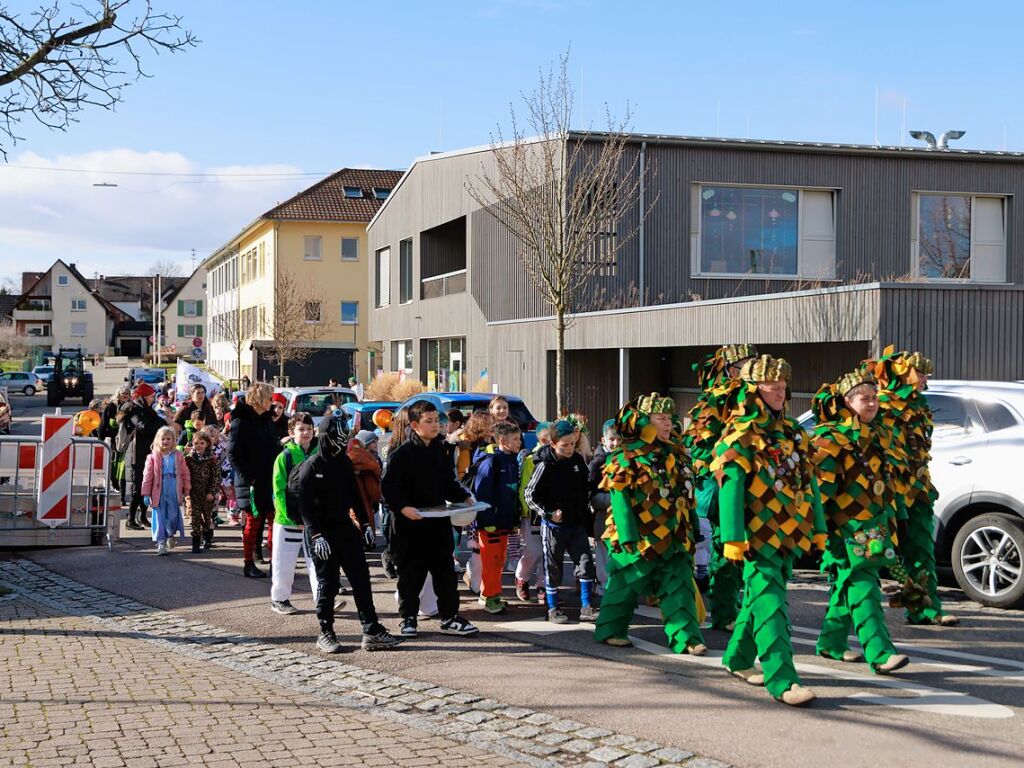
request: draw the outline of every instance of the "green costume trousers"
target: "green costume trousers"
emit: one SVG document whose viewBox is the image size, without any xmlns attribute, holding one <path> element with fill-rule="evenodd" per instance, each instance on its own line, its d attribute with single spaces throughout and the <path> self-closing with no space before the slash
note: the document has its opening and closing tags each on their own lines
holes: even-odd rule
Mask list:
<svg viewBox="0 0 1024 768">
<path fill-rule="evenodd" d="M 610 552 L 609 557 L 607 582 L 596 623 L 595 639 L 600 642 L 612 637 L 626 638 L 632 617 L 640 599 L 652 594 L 658 598 L 669 646 L 675 653 L 684 653 L 688 646 L 704 643 L 699 627 L 693 577 L 694 569 L 692 555 L 683 549 L 666 557 L 648 561 L 638 555 L 624 552 Z"/>
<path fill-rule="evenodd" d="M 697 503 L 697 512 L 699 516 L 708 518 L 712 526 L 712 538 L 709 555 L 709 587 L 707 596 L 708 610 L 713 628 L 722 629 L 735 621 L 740 609 L 740 595 L 743 584 L 743 574 L 742 567 L 724 557 L 719 523 L 718 504 L 718 485 L 713 477 L 706 475 L 698 478 Z"/>
<path fill-rule="evenodd" d="M 878 569 L 861 567 L 852 571 L 845 557 L 830 556 L 830 568 L 833 578 L 829 603 L 817 644 L 817 653 L 841 660 L 844 651 L 848 650 L 848 639 L 851 629 L 855 629 L 866 660 L 873 670 L 896 652 L 885 622 Z"/>
<path fill-rule="evenodd" d="M 944 614 L 937 590 L 938 582 L 936 571 L 933 534 L 934 522 L 933 508 L 931 504 L 919 501 L 907 509 L 908 518 L 906 531 L 900 542 L 900 552 L 908 574 L 915 579 L 922 570 L 928 573 L 928 589 L 931 605 L 916 611 L 906 611 L 907 621 L 913 624 L 929 623 L 936 620 Z"/>
<path fill-rule="evenodd" d="M 743 573 L 745 588 L 744 599 L 734 630 L 723 657 L 723 663 L 731 672 L 753 668 L 755 659 L 760 660 L 766 688 L 773 697 L 778 698 L 800 680 L 794 665 L 786 596 L 787 582 L 792 573 L 792 554 L 779 552 L 765 553 L 753 551 L 744 565 Z"/>
</svg>

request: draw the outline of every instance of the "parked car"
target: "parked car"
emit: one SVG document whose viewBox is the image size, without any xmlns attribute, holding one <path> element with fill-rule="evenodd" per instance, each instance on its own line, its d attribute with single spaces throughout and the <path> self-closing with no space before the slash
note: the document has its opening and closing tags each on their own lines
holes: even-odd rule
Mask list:
<svg viewBox="0 0 1024 768">
<path fill-rule="evenodd" d="M 43 384 L 45 388 L 49 383 L 53 376 L 54 370 L 53 365 L 39 365 L 33 369 L 32 373 L 36 375 Z"/>
<path fill-rule="evenodd" d="M 467 417 L 477 410 L 486 410 L 490 401 L 493 396 L 486 393 L 442 392 L 424 392 L 411 397 L 401 404 L 399 411 L 404 410 L 417 401 L 425 400 L 433 403 L 441 413 L 443 424 L 448 422 L 445 413 L 454 408 L 459 410 Z M 510 416 L 519 426 L 522 431 L 524 449 L 531 450 L 537 444 L 536 429 L 538 423 L 521 398 L 515 396 L 503 395 L 509 401 Z"/>
<path fill-rule="evenodd" d="M 374 414 L 379 410 L 387 410 L 393 413 L 402 405 L 395 401 L 354 401 L 345 403 L 342 408 L 346 415 L 348 427 L 353 434 L 361 430 L 368 430 L 373 431 L 377 428 L 372 419 Z"/>
<path fill-rule="evenodd" d="M 0 375 L 0 384 L 4 385 L 11 392 L 17 391 L 29 396 L 33 396 L 36 392 L 45 388 L 44 384 L 38 375 L 32 372 L 2 372 Z"/>
<path fill-rule="evenodd" d="M 1024 477 L 1020 470 L 1020 458 L 1024 453 L 1024 385 L 1017 383 L 936 380 L 929 382 L 927 397 L 933 413 L 934 429 L 930 470 L 939 495 L 934 508 L 936 555 L 939 566 L 950 566 L 957 583 L 972 600 L 987 606 L 1009 608 L 1024 605 Z M 809 411 L 799 418 L 806 427 L 814 424 Z"/>
<path fill-rule="evenodd" d="M 11 430 L 12 416 L 12 411 L 8 401 L 6 391 L 0 392 L 0 434 L 9 435 Z"/>
<path fill-rule="evenodd" d="M 143 381 L 151 386 L 164 385 L 167 381 L 167 371 L 162 368 L 130 368 L 125 379 L 133 388 L 139 383 Z"/>
<path fill-rule="evenodd" d="M 327 414 L 333 408 L 342 406 L 347 403 L 356 402 L 357 398 L 353 390 L 340 387 L 286 387 L 275 389 L 276 393 L 283 394 L 287 399 L 285 410 L 285 416 L 289 418 L 297 412 L 304 411 L 308 413 L 313 417 L 314 423 L 318 425 L 323 416 Z"/>
</svg>

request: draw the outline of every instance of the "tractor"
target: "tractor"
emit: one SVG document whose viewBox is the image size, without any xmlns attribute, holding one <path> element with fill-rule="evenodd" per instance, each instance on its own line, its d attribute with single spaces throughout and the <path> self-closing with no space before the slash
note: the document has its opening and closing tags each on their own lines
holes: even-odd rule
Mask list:
<svg viewBox="0 0 1024 768">
<path fill-rule="evenodd" d="M 80 347 L 72 348 L 60 347 L 54 358 L 54 369 L 52 378 L 47 388 L 47 405 L 51 407 L 60 406 L 65 399 L 80 398 L 83 406 L 88 406 L 94 396 L 94 385 L 92 373 L 86 372 L 84 356 Z"/>
</svg>

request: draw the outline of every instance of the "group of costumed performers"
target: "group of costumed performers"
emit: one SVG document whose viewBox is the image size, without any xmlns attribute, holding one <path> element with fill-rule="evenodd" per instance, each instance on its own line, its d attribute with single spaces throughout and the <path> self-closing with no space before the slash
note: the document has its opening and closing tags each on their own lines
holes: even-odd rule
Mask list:
<svg viewBox="0 0 1024 768">
<path fill-rule="evenodd" d="M 801 684 L 794 665 L 786 588 L 796 560 L 813 549 L 822 553 L 822 568 L 830 580 L 830 599 L 817 645 L 819 655 L 844 662 L 866 661 L 873 673 L 888 674 L 907 665 L 907 656 L 897 653 L 885 623 L 881 582 L 883 572 L 896 581 L 888 605 L 905 609 L 909 623 L 953 626 L 958 620 L 942 611 L 938 595 L 932 532 L 935 492 L 928 470 L 932 422 L 924 392 L 933 364 L 918 353 L 894 352 L 892 348 L 818 391 L 812 404 L 816 425 L 812 436 L 786 414 L 791 368 L 785 360 L 761 354 L 750 343 L 723 346 L 695 367 L 702 390 L 683 432 L 672 399 L 652 392 L 622 406 L 614 423 L 622 442 L 606 459 L 600 488 L 611 495 L 603 541 L 609 553 L 608 578 L 595 632 L 596 640 L 614 646 L 629 646 L 628 625 L 639 600 L 654 598 L 661 609 L 670 646 L 677 653 L 703 654 L 707 650 L 699 628 L 705 612 L 700 591 L 706 591 L 712 627 L 732 631 L 722 662 L 729 673 L 753 685 L 764 686 L 775 699 L 796 707 L 812 702 L 816 696 Z M 712 523 L 709 580 L 701 585 L 695 578 L 694 555 L 702 518 Z M 854 630 L 864 653 L 851 651 L 848 637 Z"/>
</svg>

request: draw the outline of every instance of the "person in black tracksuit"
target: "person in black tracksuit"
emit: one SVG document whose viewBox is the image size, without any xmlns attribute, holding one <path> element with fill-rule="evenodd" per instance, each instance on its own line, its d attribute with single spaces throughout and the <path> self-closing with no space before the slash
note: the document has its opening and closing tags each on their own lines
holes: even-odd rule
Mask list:
<svg viewBox="0 0 1024 768">
<path fill-rule="evenodd" d="M 595 621 L 597 614 L 590 601 L 595 575 L 594 557 L 589 540 L 591 525 L 589 504 L 588 467 L 581 455 L 575 451 L 578 435 L 575 425 L 564 419 L 552 425 L 552 444 L 541 449 L 537 456 L 535 468 L 523 496 L 532 513 L 540 517 L 542 542 L 544 551 L 545 585 L 549 621 L 563 625 L 569 620 L 559 608 L 558 589 L 562 581 L 564 556 L 568 551 L 580 583 L 581 621 Z"/>
<path fill-rule="evenodd" d="M 362 646 L 364 650 L 379 650 L 392 647 L 400 642 L 380 624 L 373 601 L 361 530 L 353 524 L 349 512 L 360 503 L 352 464 L 346 453 L 348 433 L 343 416 L 323 418 L 318 429 L 318 450 L 293 470 L 295 479 L 289 478 L 288 486 L 295 489 L 295 500 L 304 525 L 305 547 L 312 557 L 318 584 L 316 611 L 321 633 L 316 645 L 325 653 L 336 653 L 341 649 L 333 629 L 335 601 L 340 585 L 339 568 L 350 582 L 362 630 Z"/>
<path fill-rule="evenodd" d="M 408 414 L 412 435 L 390 455 L 382 482 L 383 495 L 392 514 L 391 554 L 398 571 L 399 612 L 402 619 L 401 633 L 405 637 L 416 637 L 420 594 L 428 573 L 432 576 L 441 622 L 441 631 L 450 634 L 470 635 L 478 632 L 477 628 L 458 614 L 459 601 L 453 559 L 454 542 L 450 517 L 423 519 L 417 509 L 444 506 L 446 501 L 461 502 L 471 498 L 469 492 L 459 484 L 442 440 L 439 436 L 440 424 L 436 406 L 421 400 L 409 407 Z"/>
</svg>

